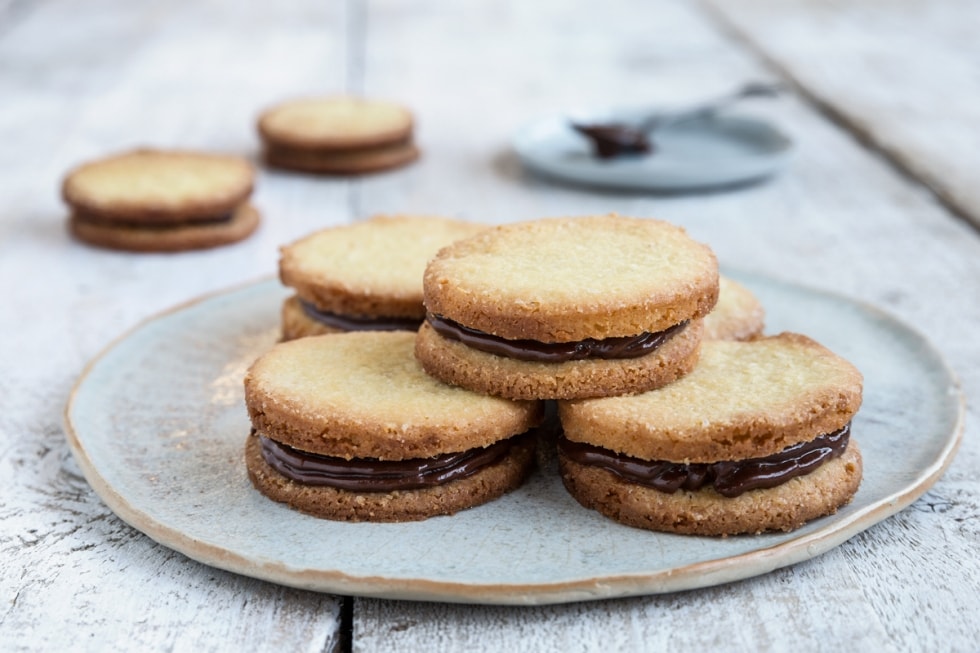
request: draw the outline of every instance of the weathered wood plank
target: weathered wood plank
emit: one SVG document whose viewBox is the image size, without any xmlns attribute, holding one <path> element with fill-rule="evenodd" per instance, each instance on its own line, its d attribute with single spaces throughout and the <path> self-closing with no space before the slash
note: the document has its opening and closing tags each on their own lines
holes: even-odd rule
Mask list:
<svg viewBox="0 0 980 653">
<path fill-rule="evenodd" d="M 114 338 L 146 316 L 208 291 L 275 273 L 278 245 L 317 227 L 348 220 L 348 184 L 261 172 L 255 198 L 266 219 L 259 232 L 246 242 L 224 249 L 168 256 L 140 256 L 96 250 L 71 242 L 64 231 L 65 212 L 57 195 L 60 178 L 70 166 L 117 149 L 141 145 L 190 147 L 255 155 L 258 146 L 252 122 L 263 105 L 289 95 L 343 86 L 347 61 L 342 7 L 302 2 L 277 3 L 260 13 L 244 11 L 235 3 L 129 3 L 97 2 L 46 2 L 0 36 L 0 141 L 0 278 L 3 375 L 0 380 L 5 409 L 0 417 L 0 556 L 0 592 L 6 599 L 0 614 L 0 648 L 7 650 L 334 650 L 340 642 L 340 598 L 280 587 L 208 568 L 157 545 L 113 516 L 80 476 L 61 431 L 61 415 L 71 384 L 86 362 Z"/>
<path fill-rule="evenodd" d="M 980 227 L 980 195 L 974 170 L 980 147 L 980 138 L 975 127 L 980 120 L 980 89 L 976 82 L 976 68 L 980 58 L 980 46 L 976 37 L 980 27 L 980 11 L 972 0 L 957 0 L 854 3 L 810 1 L 789 3 L 766 0 L 740 0 L 736 2 L 707 1 L 720 21 L 801 86 L 831 114 L 892 158 L 903 169 L 926 183 L 955 211 Z"/>
<path fill-rule="evenodd" d="M 787 173 L 769 183 L 735 192 L 695 196 L 660 196 L 598 192 L 554 185 L 525 174 L 507 150 L 512 131 L 530 117 L 575 106 L 683 102 L 720 93 L 744 81 L 771 77 L 773 72 L 710 25 L 696 9 L 681 3 L 606 3 L 601 13 L 569 8 L 565 2 L 501 3 L 481 7 L 418 3 L 410 13 L 387 1 L 370 3 L 365 88 L 372 93 L 402 99 L 418 110 L 426 156 L 409 174 L 360 182 L 360 214 L 407 207 L 499 223 L 540 216 L 614 211 L 665 218 L 680 223 L 715 249 L 723 263 L 865 299 L 926 330 L 955 365 L 969 397 L 980 393 L 980 348 L 968 334 L 980 311 L 965 297 L 980 296 L 980 241 L 923 188 L 917 187 L 798 97 L 744 108 L 780 122 L 798 143 L 798 155 Z M 971 650 L 977 630 L 969 612 L 976 612 L 980 570 L 973 560 L 977 539 L 970 515 L 976 515 L 980 488 L 969 472 L 979 461 L 980 449 L 968 439 L 950 472 L 920 503 L 820 558 L 761 578 L 713 589 L 645 599 L 526 609 L 438 605 L 356 599 L 354 650 L 396 649 L 477 650 L 523 649 L 562 650 L 655 650 L 673 646 L 723 644 L 736 650 L 835 650 L 855 644 L 888 650 L 928 649 Z M 967 434 L 978 429 L 976 412 L 970 409 Z M 947 515 L 933 513 L 929 504 L 948 505 Z"/>
<path fill-rule="evenodd" d="M 439 651 L 492 651 L 520 644 L 522 650 L 583 652 L 600 650 L 639 651 L 717 648 L 748 651 L 769 650 L 839 650 L 842 641 L 887 651 L 890 645 L 884 629 L 866 603 L 856 582 L 838 585 L 826 592 L 823 581 L 826 565 L 844 566 L 839 550 L 817 560 L 733 585 L 669 595 L 552 607 L 518 608 L 459 606 L 381 601 L 359 602 L 355 613 L 354 650 L 369 651 L 389 647 L 394 650 L 421 650 L 426 644 Z M 739 597 L 739 609 L 731 609 L 734 593 Z"/>
<path fill-rule="evenodd" d="M 351 2 L 336 5 L 298 0 L 247 8 L 224 0 L 205 3 L 52 0 L 35 7 L 0 36 L 0 253 L 1 332 L 0 419 L 0 593 L 9 599 L 0 611 L 0 639 L 4 649 L 332 649 L 340 644 L 338 598 L 282 588 L 210 569 L 156 545 L 115 518 L 81 479 L 61 434 L 61 409 L 75 375 L 105 344 L 143 317 L 209 290 L 274 272 L 278 246 L 317 227 L 383 211 L 444 213 L 489 222 L 614 210 L 671 219 L 714 247 L 723 263 L 833 290 L 873 303 L 922 328 L 953 363 L 969 398 L 980 396 L 980 346 L 971 327 L 980 321 L 980 240 L 938 202 L 796 96 L 750 108 L 783 124 L 799 143 L 799 155 L 786 175 L 740 192 L 672 197 L 594 192 L 546 183 L 523 173 L 507 149 L 512 131 L 527 118 L 572 106 L 614 103 L 683 103 L 774 73 L 687 4 L 610 1 L 600 13 L 586 2 Z M 657 597 L 523 609 L 356 600 L 352 646 L 354 650 L 591 650 L 602 647 L 647 650 L 686 644 L 744 650 L 974 650 L 978 632 L 980 485 L 972 472 L 980 463 L 977 410 L 970 405 L 962 451 L 945 477 L 914 506 L 817 559 L 733 585 Z M 69 242 L 56 186 L 69 165 L 109 150 L 148 142 L 255 154 L 254 117 L 261 107 L 284 96 L 347 88 L 402 100 L 418 111 L 424 159 L 409 169 L 352 182 L 261 172 L 256 198 L 266 217 L 262 230 L 240 246 L 177 256 L 134 256 L 93 250 Z"/>
</svg>

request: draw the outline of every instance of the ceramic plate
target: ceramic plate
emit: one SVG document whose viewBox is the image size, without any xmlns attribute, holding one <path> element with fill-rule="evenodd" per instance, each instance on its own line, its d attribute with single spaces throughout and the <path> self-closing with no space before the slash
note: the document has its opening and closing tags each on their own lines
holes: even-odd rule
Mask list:
<svg viewBox="0 0 980 653">
<path fill-rule="evenodd" d="M 266 499 L 251 487 L 243 462 L 243 446 L 250 427 L 243 401 L 242 378 L 248 364 L 277 340 L 280 303 L 286 294 L 272 279 L 205 298 L 147 321 L 117 341 L 89 365 L 77 383 L 66 408 L 66 430 L 73 453 L 90 484 L 117 515 L 158 542 L 206 564 L 268 581 L 324 592 L 403 599 L 510 604 L 542 604 L 664 592 L 709 586 L 760 574 L 816 556 L 910 504 L 940 476 L 952 458 L 961 433 L 962 403 L 958 385 L 941 358 L 921 335 L 879 311 L 841 297 L 755 276 L 733 275 L 755 291 L 768 309 L 768 331 L 795 330 L 811 335 L 854 362 L 865 373 L 865 402 L 852 427 L 864 454 L 865 479 L 853 502 L 832 516 L 817 520 L 792 533 L 717 539 L 660 534 L 622 526 L 578 505 L 566 494 L 554 469 L 539 469 L 521 489 L 494 502 L 450 516 L 403 524 L 338 523 L 309 517 Z"/>
<path fill-rule="evenodd" d="M 623 189 L 680 192 L 746 184 L 771 176 L 788 162 L 792 148 L 791 140 L 770 123 L 757 119 L 726 114 L 669 125 L 651 134 L 656 150 L 647 156 L 630 156 L 604 160 L 593 156 L 589 141 L 570 127 L 570 121 L 592 124 L 623 122 L 636 123 L 644 112 L 634 109 L 612 109 L 607 111 L 578 112 L 536 120 L 519 130 L 514 140 L 514 147 L 519 157 L 528 168 L 545 176 L 573 183 Z"/>
</svg>

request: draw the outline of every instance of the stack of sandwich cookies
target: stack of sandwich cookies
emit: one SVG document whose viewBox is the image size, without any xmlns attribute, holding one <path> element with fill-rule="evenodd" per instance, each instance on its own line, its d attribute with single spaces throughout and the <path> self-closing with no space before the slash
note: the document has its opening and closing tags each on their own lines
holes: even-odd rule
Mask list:
<svg viewBox="0 0 980 653">
<path fill-rule="evenodd" d="M 267 110 L 259 117 L 258 128 L 264 147 L 264 157 L 269 166 L 314 173 L 352 175 L 376 172 L 402 166 L 418 158 L 419 152 L 413 141 L 414 121 L 412 114 L 404 107 L 390 102 L 348 97 L 328 97 L 288 101 Z"/>
<path fill-rule="evenodd" d="M 174 251 L 207 248 L 238 241 L 253 233 L 259 222 L 259 213 L 248 202 L 253 187 L 254 173 L 250 164 L 241 158 L 186 151 L 170 151 L 144 149 L 127 152 L 87 163 L 69 172 L 62 185 L 63 197 L 72 210 L 69 222 L 70 231 L 79 239 L 98 246 L 134 251 Z"/>
<path fill-rule="evenodd" d="M 378 216 L 362 222 L 321 230 L 281 248 L 279 270 L 282 283 L 296 292 L 282 306 L 282 330 L 284 340 L 327 333 L 360 330 L 417 330 L 425 315 L 422 299 L 422 276 L 427 262 L 441 247 L 484 230 L 485 226 L 447 218 L 424 216 Z"/>
<path fill-rule="evenodd" d="M 492 500 L 518 487 L 534 465 L 534 429 L 543 418 L 541 402 L 513 402 L 476 394 L 442 384 L 424 374 L 412 355 L 413 332 L 358 332 L 311 337 L 278 344 L 254 363 L 245 377 L 245 398 L 253 429 L 246 446 L 246 468 L 255 487 L 268 497 L 315 516 L 344 521 L 406 521 L 453 513 Z"/>
<path fill-rule="evenodd" d="M 427 372 L 440 379 L 478 392 L 515 399 L 569 399 L 641 392 L 665 385 L 689 372 L 696 364 L 705 316 L 715 304 L 718 294 L 718 267 L 711 249 L 691 239 L 682 229 L 662 221 L 607 215 L 578 218 L 557 218 L 500 226 L 444 248 L 427 266 L 423 282 L 427 318 L 416 340 L 416 355 Z"/>
<path fill-rule="evenodd" d="M 683 379 L 661 389 L 639 395 L 559 403 L 564 436 L 559 442 L 559 463 L 565 487 L 582 504 L 620 522 L 637 527 L 684 534 L 721 535 L 795 529 L 810 520 L 832 513 L 851 500 L 861 480 L 862 462 L 856 443 L 850 439 L 850 424 L 862 401 L 862 378 L 857 368 L 802 334 L 784 334 L 748 341 L 705 341 L 699 366 Z"/>
<path fill-rule="evenodd" d="M 741 340 L 750 340 L 763 334 L 765 313 L 763 306 L 756 296 L 746 287 L 725 276 L 720 276 L 718 301 L 715 307 L 704 319 L 704 339 Z"/>
</svg>

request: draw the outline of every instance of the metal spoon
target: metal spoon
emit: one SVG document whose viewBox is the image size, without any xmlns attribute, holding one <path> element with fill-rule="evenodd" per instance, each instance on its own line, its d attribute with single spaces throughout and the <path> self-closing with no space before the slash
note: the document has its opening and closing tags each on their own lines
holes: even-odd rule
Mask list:
<svg viewBox="0 0 980 653">
<path fill-rule="evenodd" d="M 628 154 L 643 154 L 651 152 L 654 148 L 648 136 L 655 130 L 679 123 L 708 117 L 740 100 L 753 97 L 776 97 L 784 88 L 781 84 L 749 83 L 733 92 L 711 101 L 702 103 L 689 108 L 671 112 L 658 112 L 647 117 L 633 125 L 621 123 L 593 124 L 571 123 L 572 127 L 591 141 L 596 155 L 605 159 Z"/>
</svg>

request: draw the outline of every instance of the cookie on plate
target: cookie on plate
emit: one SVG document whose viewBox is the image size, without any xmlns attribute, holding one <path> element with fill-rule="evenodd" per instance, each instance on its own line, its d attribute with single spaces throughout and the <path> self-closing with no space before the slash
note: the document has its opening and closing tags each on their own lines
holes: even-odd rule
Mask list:
<svg viewBox="0 0 980 653">
<path fill-rule="evenodd" d="M 376 172 L 406 165 L 418 158 L 419 152 L 413 141 L 414 120 L 410 111 L 397 103 L 353 97 L 337 96 L 293 100 L 282 103 L 263 112 L 258 121 L 258 130 L 263 143 L 265 160 L 270 166 L 313 173 L 352 175 Z"/>
<path fill-rule="evenodd" d="M 704 318 L 704 339 L 748 340 L 761 336 L 763 332 L 765 312 L 761 302 L 748 288 L 723 275 L 719 279 L 719 297 L 715 308 Z"/>
<path fill-rule="evenodd" d="M 559 411 L 564 433 L 558 448 L 561 473 L 566 488 L 581 504 L 624 524 L 653 530 L 697 535 L 727 535 L 796 529 L 807 521 L 832 513 L 852 499 L 862 479 L 862 461 L 857 445 L 850 437 L 850 424 L 862 401 L 862 376 L 854 366 L 804 335 L 787 333 L 748 341 L 704 341 L 699 366 L 687 376 L 666 387 L 640 395 L 559 403 Z"/>
<path fill-rule="evenodd" d="M 297 291 L 284 302 L 282 309 L 282 331 L 284 340 L 326 333 L 359 330 L 417 330 L 425 316 L 422 300 L 422 277 L 426 264 L 442 247 L 483 230 L 486 226 L 448 218 L 429 216 L 390 216 L 382 215 L 357 223 L 320 230 L 282 248 L 279 266 L 281 282 Z"/>
<path fill-rule="evenodd" d="M 63 181 L 62 196 L 71 209 L 69 227 L 75 237 L 95 246 L 134 251 L 161 252 L 208 248 L 239 241 L 250 235 L 259 224 L 260 214 L 248 201 L 253 188 L 254 174 L 252 166 L 242 158 L 189 151 L 148 149 L 138 149 L 86 163 L 70 171 Z"/>
<path fill-rule="evenodd" d="M 245 377 L 245 398 L 253 430 L 246 443 L 246 468 L 255 487 L 269 498 L 321 518 L 349 521 L 407 521 L 454 513 L 489 501 L 519 487 L 534 464 L 535 430 L 544 413 L 540 402 L 514 402 L 480 395 L 440 383 L 424 373 L 413 357 L 413 332 L 355 332 L 312 337 L 279 343 L 252 365 Z"/>
<path fill-rule="evenodd" d="M 446 382 L 488 394 L 515 399 L 565 399 L 608 396 L 652 390 L 684 375 L 696 365 L 703 327 L 702 319 L 716 303 L 718 292 L 718 266 L 711 249 L 691 239 L 683 229 L 659 220 L 628 218 L 612 214 L 575 218 L 552 218 L 497 227 L 445 248 L 427 265 L 423 285 L 427 316 L 416 341 L 416 355 L 427 372 Z"/>
</svg>

